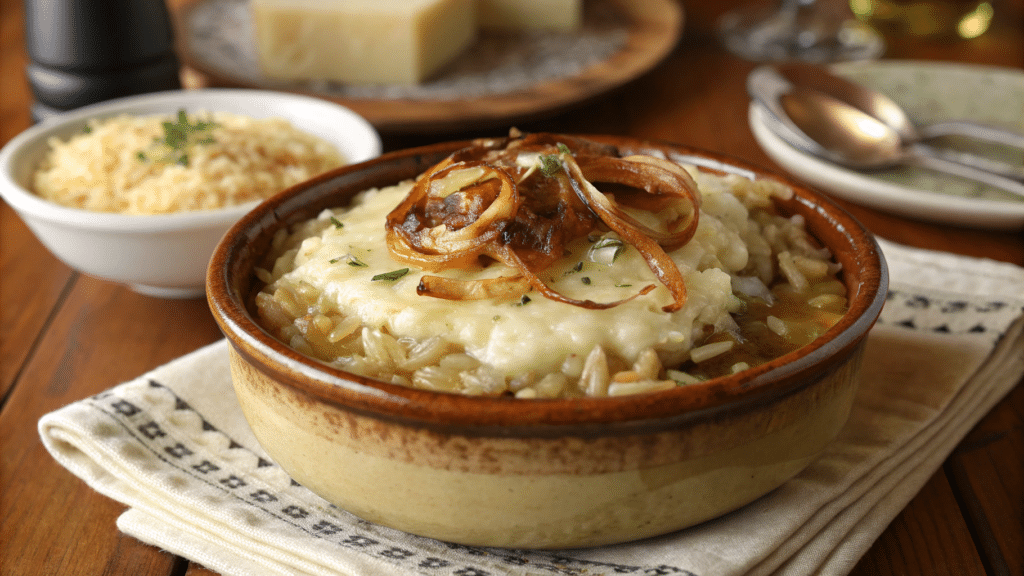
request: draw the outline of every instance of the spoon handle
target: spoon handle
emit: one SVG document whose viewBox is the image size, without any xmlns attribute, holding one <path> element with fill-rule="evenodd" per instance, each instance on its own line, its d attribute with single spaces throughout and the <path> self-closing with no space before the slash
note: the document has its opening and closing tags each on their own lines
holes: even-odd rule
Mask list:
<svg viewBox="0 0 1024 576">
<path fill-rule="evenodd" d="M 993 143 L 1024 149 L 1024 135 L 1013 131 L 992 126 L 966 121 L 958 120 L 941 122 L 920 127 L 919 131 L 922 139 L 929 139 L 944 136 L 962 136 Z"/>
<path fill-rule="evenodd" d="M 957 162 L 951 161 L 929 153 L 927 147 L 919 145 L 914 145 L 908 148 L 903 159 L 906 164 L 942 172 L 986 184 L 1024 198 L 1024 184 L 1011 178 L 990 172 Z"/>
<path fill-rule="evenodd" d="M 917 149 L 918 153 L 939 158 L 1009 178 L 1024 183 L 1024 164 L 1011 164 L 968 153 L 933 147 L 926 144 L 920 144 Z"/>
</svg>

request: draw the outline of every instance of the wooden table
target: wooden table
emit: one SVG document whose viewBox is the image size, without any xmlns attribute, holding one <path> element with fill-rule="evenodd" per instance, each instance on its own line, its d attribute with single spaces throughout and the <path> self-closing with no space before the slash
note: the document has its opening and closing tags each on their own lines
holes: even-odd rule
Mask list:
<svg viewBox="0 0 1024 576">
<path fill-rule="evenodd" d="M 0 204 L 0 453 L 1 462 L 0 571 L 5 575 L 201 575 L 210 571 L 120 534 L 114 523 L 124 506 L 92 491 L 53 460 L 40 443 L 35 424 L 43 414 L 134 377 L 221 337 L 203 300 L 158 300 L 72 271 L 44 249 L 6 204 Z M 854 574 L 1024 575 L 1024 386 L 1018 386 L 967 437 L 861 560 Z M 673 141 L 722 153 L 777 170 L 755 142 L 747 125 L 744 80 L 753 65 L 724 53 L 709 34 L 712 20 L 728 3 L 687 1 L 687 33 L 678 48 L 657 69 L 621 90 L 551 118 L 520 127 L 533 130 L 622 134 Z M 873 231 L 897 242 L 1024 264 L 1024 234 L 992 233 L 923 223 L 843 203 Z M 996 5 L 1000 15 L 994 29 L 978 39 L 949 44 L 893 40 L 887 56 L 983 63 L 1024 68 L 1024 1 L 1008 0 Z M 0 79 L 0 144 L 30 125 L 21 4 L 17 0 L 0 0 Z M 387 135 L 386 149 L 482 134 Z"/>
</svg>

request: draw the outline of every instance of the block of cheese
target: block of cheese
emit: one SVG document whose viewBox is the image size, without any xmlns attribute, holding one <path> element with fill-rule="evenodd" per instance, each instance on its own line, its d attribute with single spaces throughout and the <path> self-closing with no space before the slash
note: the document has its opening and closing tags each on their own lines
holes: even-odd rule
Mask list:
<svg viewBox="0 0 1024 576">
<path fill-rule="evenodd" d="M 478 18 L 480 26 L 488 28 L 513 29 L 548 29 L 564 31 L 573 31 L 581 26 L 583 15 L 583 0 L 478 0 Z"/>
<path fill-rule="evenodd" d="M 261 68 L 268 77 L 286 80 L 332 80 L 354 84 L 415 84 L 431 76 L 475 41 L 477 30 L 475 0 L 249 0 L 254 22 L 258 58 Z"/>
</svg>

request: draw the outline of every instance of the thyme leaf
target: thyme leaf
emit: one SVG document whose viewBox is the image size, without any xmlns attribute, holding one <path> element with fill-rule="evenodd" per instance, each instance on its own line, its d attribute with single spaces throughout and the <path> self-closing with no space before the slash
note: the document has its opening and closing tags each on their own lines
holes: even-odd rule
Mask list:
<svg viewBox="0 0 1024 576">
<path fill-rule="evenodd" d="M 179 109 L 174 122 L 168 121 L 162 123 L 163 136 L 155 139 L 149 154 L 145 151 L 139 151 L 137 156 L 140 161 L 154 161 L 189 166 L 189 161 L 188 151 L 191 146 L 199 144 L 210 144 L 216 142 L 208 132 L 216 127 L 216 123 L 203 121 L 190 122 L 184 109 Z"/>
<path fill-rule="evenodd" d="M 378 274 L 372 277 L 370 281 L 394 281 L 406 275 L 411 270 L 408 268 L 402 268 L 394 271 Z"/>
</svg>

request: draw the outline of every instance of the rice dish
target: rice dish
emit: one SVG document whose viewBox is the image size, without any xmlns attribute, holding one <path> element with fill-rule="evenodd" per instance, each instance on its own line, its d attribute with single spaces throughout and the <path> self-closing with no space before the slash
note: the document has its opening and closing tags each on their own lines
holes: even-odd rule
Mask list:
<svg viewBox="0 0 1024 576">
<path fill-rule="evenodd" d="M 332 144 L 295 128 L 284 118 L 259 119 L 223 112 L 198 112 L 186 115 L 183 110 L 177 116 L 121 116 L 91 120 L 84 131 L 66 140 L 50 139 L 50 148 L 32 177 L 32 191 L 44 199 L 61 205 L 93 211 L 140 215 L 216 209 L 264 199 L 288 187 L 343 164 L 344 160 Z"/>
<path fill-rule="evenodd" d="M 536 398 L 621 395 L 662 390 L 741 370 L 805 344 L 836 322 L 846 308 L 845 288 L 837 278 L 838 264 L 804 231 L 802 217 L 776 214 L 771 199 L 789 197 L 793 191 L 779 182 L 713 174 L 683 166 L 699 192 L 699 218 L 686 216 L 686 201 L 674 206 L 661 201 L 657 213 L 630 212 L 636 220 L 646 218 L 652 230 L 659 218 L 693 223 L 686 243 L 667 252 L 686 288 L 683 299 L 666 282 L 659 284 L 642 249 L 605 225 L 565 243 L 558 255 L 536 275 L 557 297 L 544 297 L 533 288 L 490 297 L 424 296 L 424 278 L 437 276 L 453 282 L 476 283 L 515 276 L 515 270 L 492 258 L 482 258 L 479 266 L 425 270 L 395 256 L 383 223 L 418 184 L 409 182 L 361 193 L 350 206 L 323 211 L 318 217 L 278 233 L 267 265 L 256 272 L 265 285 L 254 298 L 261 323 L 276 337 L 297 350 L 348 371 L 394 383 L 437 391 Z M 524 166 L 520 187 L 535 177 L 542 157 L 520 152 L 515 161 Z M 591 302 L 592 307 L 567 303 Z"/>
</svg>

